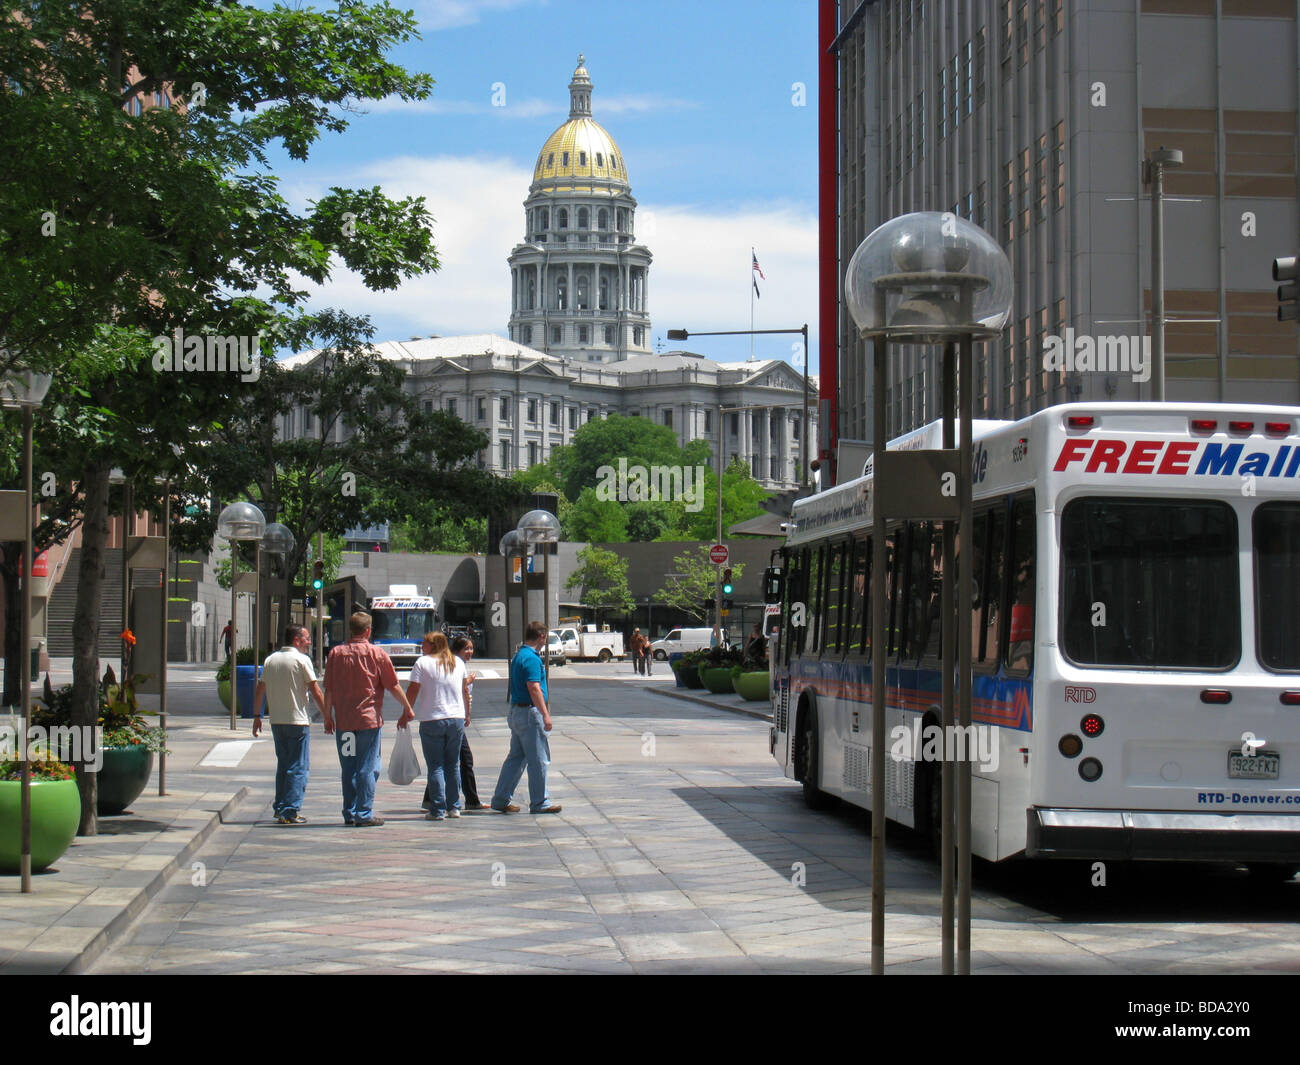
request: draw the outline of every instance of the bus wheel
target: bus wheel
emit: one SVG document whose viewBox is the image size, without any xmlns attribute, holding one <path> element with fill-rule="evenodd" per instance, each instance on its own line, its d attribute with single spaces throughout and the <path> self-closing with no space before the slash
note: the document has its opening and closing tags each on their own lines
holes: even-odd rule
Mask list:
<svg viewBox="0 0 1300 1065">
<path fill-rule="evenodd" d="M 805 804 L 811 809 L 817 810 L 829 808 L 837 803 L 835 797 L 823 792 L 817 785 L 820 772 L 820 755 L 816 711 L 814 707 L 808 706 L 800 717 L 800 733 L 796 763 L 797 776 L 802 781 Z"/>
<path fill-rule="evenodd" d="M 925 831 L 929 852 L 936 862 L 940 864 L 942 857 L 942 762 L 937 762 L 925 763 L 926 769 L 924 776 L 926 780 L 925 793 L 926 808 L 925 813 L 926 822 Z M 953 838 L 954 864 L 957 852 L 955 832 Z"/>
<path fill-rule="evenodd" d="M 1247 863 L 1247 868 L 1252 878 L 1261 882 L 1291 882 L 1297 871 L 1296 866 L 1288 864 L 1258 863 Z"/>
<path fill-rule="evenodd" d="M 613 656 L 608 648 L 602 648 L 598 654 L 598 661 L 602 663 L 609 662 Z"/>
</svg>

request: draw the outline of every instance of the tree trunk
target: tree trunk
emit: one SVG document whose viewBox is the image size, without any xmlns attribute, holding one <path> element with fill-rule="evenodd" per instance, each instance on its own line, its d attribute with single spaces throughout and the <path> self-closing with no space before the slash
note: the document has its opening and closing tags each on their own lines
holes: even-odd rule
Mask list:
<svg viewBox="0 0 1300 1065">
<path fill-rule="evenodd" d="M 74 627 L 73 695 L 72 720 L 73 725 L 94 727 L 98 721 L 100 676 L 97 649 L 101 619 L 100 610 L 105 572 L 105 551 L 108 535 L 109 498 L 109 468 L 101 460 L 88 468 L 83 480 L 85 508 L 81 545 Z M 79 764 L 77 776 L 82 805 L 82 812 L 78 835 L 96 835 L 97 774 L 88 771 L 84 762 Z"/>
<path fill-rule="evenodd" d="M 19 569 L 18 560 L 22 551 L 22 542 L 11 542 L 3 544 L 3 559 L 0 563 L 0 578 L 3 582 L 4 596 L 4 660 L 3 697 L 2 702 L 4 706 L 18 706 L 21 701 L 21 655 L 22 602 L 19 584 Z"/>
</svg>

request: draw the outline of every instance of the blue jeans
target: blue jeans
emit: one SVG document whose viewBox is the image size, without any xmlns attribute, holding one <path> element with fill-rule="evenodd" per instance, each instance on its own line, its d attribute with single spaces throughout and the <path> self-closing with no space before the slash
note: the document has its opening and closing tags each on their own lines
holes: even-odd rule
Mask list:
<svg viewBox="0 0 1300 1065">
<path fill-rule="evenodd" d="M 277 818 L 288 811 L 300 811 L 308 781 L 310 761 L 310 725 L 272 724 L 271 730 L 277 761 L 273 810 Z"/>
<path fill-rule="evenodd" d="M 461 746 L 464 736 L 464 718 L 446 718 L 420 722 L 419 734 L 428 772 L 428 787 L 430 802 L 430 813 L 436 818 L 445 817 L 449 807 L 460 808 L 460 762 Z"/>
<path fill-rule="evenodd" d="M 530 811 L 535 813 L 551 805 L 547 787 L 547 773 L 550 762 L 549 742 L 540 710 L 533 707 L 512 706 L 508 713 L 508 721 L 511 731 L 511 742 L 509 752 L 502 766 L 491 805 L 500 811 L 509 805 L 526 766 L 528 774 L 530 802 Z"/>
<path fill-rule="evenodd" d="M 381 728 L 345 730 L 336 728 L 336 740 L 342 772 L 343 818 L 346 823 L 372 819 L 376 784 L 380 771 L 381 743 Z M 345 753 L 346 737 L 352 737 L 352 754 Z"/>
</svg>

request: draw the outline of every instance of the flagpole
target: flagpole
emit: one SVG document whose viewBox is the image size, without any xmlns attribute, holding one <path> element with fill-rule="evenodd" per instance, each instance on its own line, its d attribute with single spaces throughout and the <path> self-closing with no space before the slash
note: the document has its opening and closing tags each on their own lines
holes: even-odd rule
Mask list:
<svg viewBox="0 0 1300 1065">
<path fill-rule="evenodd" d="M 754 361 L 754 297 L 756 286 L 753 276 L 753 262 L 756 261 L 756 256 L 753 248 L 751 248 L 751 270 L 748 276 L 750 281 L 751 322 L 750 339 L 751 353 L 750 351 L 749 361 Z"/>
</svg>

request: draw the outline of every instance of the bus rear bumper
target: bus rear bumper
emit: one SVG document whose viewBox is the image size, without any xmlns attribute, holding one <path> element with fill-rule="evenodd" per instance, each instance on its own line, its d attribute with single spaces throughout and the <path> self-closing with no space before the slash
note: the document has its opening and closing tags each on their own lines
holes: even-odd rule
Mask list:
<svg viewBox="0 0 1300 1065">
<path fill-rule="evenodd" d="M 1026 856 L 1032 858 L 1278 862 L 1300 864 L 1300 816 L 1246 813 L 1200 813 L 1169 811 L 1126 811 L 1044 808 L 1028 808 Z"/>
</svg>

